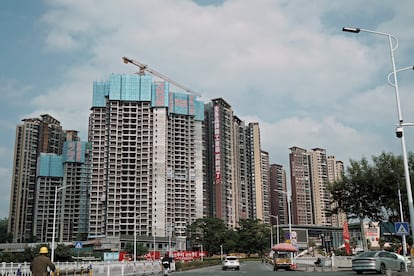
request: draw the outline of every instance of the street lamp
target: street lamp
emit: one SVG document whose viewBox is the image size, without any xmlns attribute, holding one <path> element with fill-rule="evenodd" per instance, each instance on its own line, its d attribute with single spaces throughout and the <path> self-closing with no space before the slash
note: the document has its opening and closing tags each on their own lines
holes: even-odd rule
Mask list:
<svg viewBox="0 0 414 276">
<path fill-rule="evenodd" d="M 291 224 L 291 195 L 288 193 L 282 190 L 274 189 L 275 192 L 278 192 L 283 194 L 287 196 L 286 197 L 288 202 L 288 213 L 289 235 L 289 240 L 291 240 L 291 231 L 292 233 Z"/>
<path fill-rule="evenodd" d="M 398 138 L 403 138 L 403 126 L 407 126 L 414 125 L 413 123 L 403 123 L 400 121 L 396 128 L 396 134 Z M 400 216 L 402 223 L 404 220 L 403 211 L 401 197 L 400 186 L 398 182 L 398 192 L 399 202 L 400 212 Z M 403 235 L 402 238 L 403 255 L 406 256 L 407 252 L 406 237 L 407 236 Z M 414 70 L 414 66 L 410 66 L 408 67 L 402 68 L 395 71 L 395 73 L 408 70 Z M 388 82 L 391 86 L 395 87 L 395 85 L 390 79 L 391 75 L 395 74 L 392 72 L 388 74 Z M 412 190 L 406 192 L 408 193 L 409 192 L 411 195 L 411 191 Z"/>
<path fill-rule="evenodd" d="M 58 192 L 68 187 L 73 185 L 66 185 L 55 189 L 54 206 L 53 226 L 52 235 L 52 242 L 51 257 L 51 261 L 54 262 L 54 257 L 55 239 L 56 219 L 57 200 L 57 196 Z"/>
<path fill-rule="evenodd" d="M 282 190 L 274 189 L 275 192 L 278 192 L 283 194 L 287 196 L 286 197 L 288 202 L 288 212 L 289 230 L 289 239 L 290 243 L 292 242 L 291 238 L 292 233 L 291 224 L 291 194 L 288 193 Z M 292 261 L 292 265 L 293 263 L 293 252 L 290 252 L 290 258 Z"/>
<path fill-rule="evenodd" d="M 137 241 L 137 237 L 136 220 L 136 215 L 134 218 L 134 244 L 133 249 L 134 253 L 133 251 L 134 258 L 133 256 L 134 260 L 134 273 L 135 271 L 136 260 L 136 256 L 137 248 L 136 250 Z"/>
<path fill-rule="evenodd" d="M 270 244 L 271 242 L 270 248 L 272 248 L 274 243 L 273 242 L 273 225 L 271 221 L 270 222 Z M 277 216 L 270 215 L 270 217 L 275 217 Z"/>
<path fill-rule="evenodd" d="M 401 196 L 400 185 L 398 181 L 398 195 L 399 203 L 400 213 L 400 217 L 401 221 L 404 221 L 403 209 L 402 204 Z M 406 256 L 407 252 L 406 240 L 406 236 L 404 235 L 402 235 L 402 240 L 403 256 Z"/>
<path fill-rule="evenodd" d="M 156 228 L 154 225 L 153 236 L 153 261 L 155 261 L 155 250 L 156 236 L 155 238 L 156 232 Z"/>
<path fill-rule="evenodd" d="M 276 218 L 277 235 L 277 239 L 276 244 L 279 243 L 280 239 L 279 238 L 279 220 L 278 215 L 270 215 L 270 217 Z M 271 248 L 273 245 L 273 234 L 272 232 L 273 226 L 271 223 Z"/>
<path fill-rule="evenodd" d="M 394 36 L 390 34 L 386 33 L 363 29 L 358 28 L 354 28 L 344 27 L 342 30 L 346 32 L 354 32 L 352 33 L 366 32 L 386 36 L 388 37 L 392 66 L 392 74 L 394 78 L 394 82 L 391 84 L 389 80 L 390 75 L 388 75 L 388 80 L 391 85 L 395 87 L 395 94 L 397 107 L 398 117 L 397 137 L 401 139 L 402 150 L 403 154 L 403 160 L 405 177 L 408 202 L 409 212 L 412 235 L 414 238 L 414 214 L 413 199 L 411 189 L 410 177 L 409 173 L 408 164 L 408 160 L 406 150 L 405 139 L 403 133 L 403 128 L 404 124 L 403 122 L 400 104 L 398 84 L 397 75 L 396 73 L 403 70 L 407 70 L 407 67 L 397 71 L 395 65 L 394 52 L 398 47 L 398 39 Z M 393 40 L 395 41 L 395 45 L 393 45 Z"/>
</svg>

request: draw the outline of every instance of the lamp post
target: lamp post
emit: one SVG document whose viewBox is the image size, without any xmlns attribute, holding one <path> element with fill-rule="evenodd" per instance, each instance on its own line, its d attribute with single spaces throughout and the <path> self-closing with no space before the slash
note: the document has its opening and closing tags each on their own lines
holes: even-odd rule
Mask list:
<svg viewBox="0 0 414 276">
<path fill-rule="evenodd" d="M 288 202 L 288 212 L 289 230 L 289 238 L 290 244 L 292 240 L 291 239 L 292 232 L 291 223 L 291 194 L 282 190 L 274 189 L 275 192 L 278 192 L 283 194 L 287 196 L 286 197 Z M 293 252 L 290 252 L 290 257 L 292 261 L 292 265 L 293 263 Z"/>
<path fill-rule="evenodd" d="M 273 226 L 274 225 L 270 224 L 270 244 L 271 242 L 270 248 L 274 247 L 273 246 L 273 232 L 272 228 L 273 230 Z"/>
<path fill-rule="evenodd" d="M 51 261 L 54 262 L 54 258 L 55 240 L 56 220 L 57 199 L 57 196 L 58 192 L 72 185 L 66 185 L 55 189 L 54 206 L 53 224 L 52 231 L 52 242 L 51 257 Z"/>
<path fill-rule="evenodd" d="M 287 196 L 286 197 L 288 202 L 288 213 L 289 235 L 289 240 L 291 240 L 291 231 L 292 233 L 291 224 L 291 195 L 288 193 L 282 190 L 274 189 L 275 192 L 278 192 L 283 194 Z"/>
<path fill-rule="evenodd" d="M 402 204 L 401 198 L 400 185 L 398 181 L 398 195 L 399 203 L 400 213 L 400 217 L 401 221 L 404 221 L 403 209 Z M 406 256 L 407 252 L 406 240 L 406 236 L 404 235 L 402 235 L 402 240 L 403 256 Z"/>
<path fill-rule="evenodd" d="M 133 222 L 134 232 L 133 237 L 134 241 L 133 248 L 133 256 L 134 264 L 133 262 L 134 268 L 134 273 L 136 268 L 136 263 L 137 245 L 137 219 L 141 218 L 140 217 L 140 215 L 137 215 L 137 212 L 135 207 L 134 224 Z"/>
<path fill-rule="evenodd" d="M 276 227 L 277 231 L 276 235 L 277 237 L 276 244 L 279 243 L 280 239 L 279 238 L 279 220 L 278 215 L 270 215 L 270 217 L 276 218 Z M 273 225 L 271 225 L 271 244 L 272 242 L 271 246 L 273 246 L 273 232 L 272 234 Z"/>
<path fill-rule="evenodd" d="M 156 236 L 155 238 L 156 232 L 156 228 L 154 225 L 153 236 L 153 261 L 155 261 L 155 250 Z"/>
<path fill-rule="evenodd" d="M 136 253 L 137 249 L 136 248 L 137 238 L 136 223 L 136 217 L 134 217 L 134 244 L 133 248 L 134 254 L 133 252 L 134 258 L 133 256 L 134 260 L 134 270 L 135 272 L 136 258 Z"/>
<path fill-rule="evenodd" d="M 414 125 L 414 123 L 403 123 L 400 121 L 396 128 L 396 133 L 397 137 L 401 137 L 403 140 L 403 126 L 410 126 Z M 408 67 L 402 68 L 388 74 L 388 82 L 391 86 L 395 87 L 395 85 L 390 79 L 391 75 L 395 74 L 402 71 L 411 70 L 409 69 L 414 70 L 414 66 L 410 66 Z M 404 221 L 403 210 L 402 205 L 400 188 L 400 184 L 398 182 L 398 194 L 399 200 L 400 214 L 400 218 L 402 222 Z M 406 256 L 407 252 L 406 237 L 404 234 L 402 237 L 402 241 L 403 255 Z M 411 195 L 411 191 L 410 189 L 410 193 Z M 407 192 L 408 194 L 408 189 Z M 407 267 L 406 270 L 407 272 Z"/>
<path fill-rule="evenodd" d="M 395 87 L 395 93 L 397 108 L 398 118 L 397 133 L 397 137 L 401 139 L 403 158 L 404 171 L 408 201 L 410 220 L 412 235 L 414 238 L 414 210 L 410 179 L 406 149 L 405 139 L 403 133 L 403 126 L 404 126 L 400 104 L 398 82 L 396 73 L 400 71 L 407 70 L 407 68 L 404 68 L 397 71 L 395 65 L 394 52 L 398 47 L 398 39 L 394 36 L 390 34 L 386 33 L 363 29 L 358 28 L 354 28 L 344 27 L 342 30 L 346 32 L 354 32 L 352 33 L 366 32 L 381 35 L 388 37 L 392 66 L 392 74 L 394 78 L 394 82 L 391 84 L 389 80 L 390 75 L 388 76 L 388 80 L 391 85 Z M 395 41 L 395 45 L 393 45 L 393 40 Z"/>
<path fill-rule="evenodd" d="M 168 230 L 167 228 L 168 234 L 168 243 L 169 257 L 172 257 L 172 251 L 171 253 L 172 243 L 172 233 L 174 225 L 173 223 L 167 223 Z"/>
</svg>

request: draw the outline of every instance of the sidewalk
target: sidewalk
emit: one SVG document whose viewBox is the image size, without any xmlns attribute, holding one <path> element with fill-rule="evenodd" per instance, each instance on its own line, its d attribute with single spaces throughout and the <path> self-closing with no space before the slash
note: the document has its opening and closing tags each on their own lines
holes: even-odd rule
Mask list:
<svg viewBox="0 0 414 276">
<path fill-rule="evenodd" d="M 410 267 L 408 267 L 408 272 L 393 272 L 390 274 L 389 275 L 397 276 L 398 274 L 398 276 L 401 275 L 412 275 L 410 276 L 414 275 L 414 268 Z"/>
<path fill-rule="evenodd" d="M 323 267 L 312 265 L 298 264 L 298 270 L 306 272 L 317 272 L 321 273 L 325 272 L 346 271 L 352 271 L 352 267 L 335 267 L 325 266 Z M 396 276 L 409 275 L 413 276 L 414 274 L 414 268 L 412 267 L 408 267 L 408 272 L 400 272 L 392 271 L 394 272 L 389 272 L 384 275 Z"/>
</svg>

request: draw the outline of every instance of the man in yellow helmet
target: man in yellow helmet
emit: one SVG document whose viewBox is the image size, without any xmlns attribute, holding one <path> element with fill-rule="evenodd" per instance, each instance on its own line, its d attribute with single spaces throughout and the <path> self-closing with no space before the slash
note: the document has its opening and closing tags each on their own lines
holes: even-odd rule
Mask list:
<svg viewBox="0 0 414 276">
<path fill-rule="evenodd" d="M 35 257 L 32 261 L 30 265 L 30 269 L 32 273 L 32 276 L 47 276 L 49 272 L 48 273 L 48 269 L 53 272 L 55 271 L 55 266 L 51 261 L 47 255 L 48 255 L 48 248 L 46 247 L 41 247 L 39 252 L 39 256 Z"/>
</svg>

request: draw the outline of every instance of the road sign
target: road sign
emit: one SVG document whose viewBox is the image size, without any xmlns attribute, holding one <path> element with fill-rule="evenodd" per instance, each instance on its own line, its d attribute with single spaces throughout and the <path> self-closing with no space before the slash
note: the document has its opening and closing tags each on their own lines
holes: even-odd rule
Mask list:
<svg viewBox="0 0 414 276">
<path fill-rule="evenodd" d="M 83 245 L 81 241 L 77 241 L 76 243 L 75 241 L 75 248 L 79 248 L 77 249 L 82 248 Z"/>
<path fill-rule="evenodd" d="M 407 222 L 396 222 L 395 225 L 395 234 L 399 236 L 409 235 L 409 227 Z"/>
</svg>

